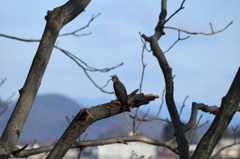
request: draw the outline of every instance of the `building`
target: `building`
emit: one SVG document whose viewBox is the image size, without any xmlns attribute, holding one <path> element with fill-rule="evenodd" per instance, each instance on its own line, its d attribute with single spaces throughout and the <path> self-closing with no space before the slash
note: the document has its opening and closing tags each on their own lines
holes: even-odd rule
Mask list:
<svg viewBox="0 0 240 159">
<path fill-rule="evenodd" d="M 134 158 L 139 158 L 141 157 L 145 159 L 151 158 L 155 158 L 157 154 L 157 150 L 156 152 L 157 147 L 155 146 L 144 143 L 138 142 L 129 142 L 131 143 L 123 144 L 113 144 L 101 146 L 98 146 L 98 159 L 130 159 L 131 157 Z"/>
</svg>

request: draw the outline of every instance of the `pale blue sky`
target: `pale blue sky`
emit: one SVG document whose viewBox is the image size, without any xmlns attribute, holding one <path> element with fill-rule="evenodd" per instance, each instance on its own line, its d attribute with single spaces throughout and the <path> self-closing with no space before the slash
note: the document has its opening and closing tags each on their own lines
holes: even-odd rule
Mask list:
<svg viewBox="0 0 240 159">
<path fill-rule="evenodd" d="M 199 35 L 193 36 L 186 40 L 180 42 L 169 51 L 166 56 L 175 76 L 175 99 L 179 110 L 185 97 L 189 95 L 184 112 L 184 119 L 187 120 L 192 101 L 213 105 L 219 105 L 222 97 L 226 94 L 240 64 L 240 30 L 240 14 L 239 10 L 240 0 L 232 0 L 228 1 L 220 0 L 199 0 L 185 2 L 185 9 L 181 11 L 166 24 L 166 26 L 172 26 L 191 31 L 206 32 L 210 32 L 209 22 L 211 22 L 215 31 L 219 30 L 225 27 L 229 22 L 233 21 L 233 24 L 225 31 L 216 35 L 208 36 Z M 126 87 L 129 92 L 139 87 L 139 83 L 141 75 L 141 55 L 142 43 L 139 36 L 139 32 L 143 33 L 149 36 L 153 34 L 158 18 L 160 7 L 160 1 L 133 0 L 129 1 L 125 0 L 107 1 L 92 1 L 83 13 L 62 29 L 61 33 L 69 32 L 84 26 L 92 16 L 101 13 L 99 17 L 92 22 L 90 27 L 80 33 L 92 32 L 91 35 L 77 38 L 73 36 L 63 37 L 58 38 L 58 46 L 65 49 L 74 54 L 92 66 L 100 68 L 110 67 L 118 64 L 124 62 L 123 66 L 107 73 L 92 73 L 90 74 L 96 81 L 101 86 L 105 84 L 112 74 L 117 74 Z M 71 60 L 57 50 L 53 50 L 51 58 L 39 90 L 39 94 L 54 93 L 62 94 L 75 99 L 88 106 L 96 105 L 100 103 L 115 99 L 114 95 L 105 94 L 99 91 L 87 78 L 81 69 Z M 28 39 L 39 39 L 42 35 L 45 24 L 44 17 L 47 11 L 59 6 L 66 2 L 62 0 L 54 1 L 34 1 L 26 0 L 24 1 L 14 0 L 12 1 L 2 1 L 0 7 L 0 33 Z M 0 37 L 0 79 L 7 78 L 6 82 L 0 89 L 0 95 L 4 99 L 10 96 L 12 92 L 16 92 L 14 99 L 18 99 L 18 91 L 23 85 L 25 80 L 34 55 L 39 43 L 29 43 L 17 41 Z M 161 95 L 164 84 L 162 74 L 156 59 L 149 52 L 145 52 L 146 72 L 143 85 L 143 92 L 147 94 L 150 93 Z M 177 31 L 166 30 L 166 35 L 162 37 L 159 43 L 163 50 L 167 50 L 177 38 Z M 168 16 L 176 10 L 182 1 L 168 1 Z M 142 109 L 150 107 L 152 113 L 156 111 L 160 100 L 157 100 Z M 240 117 L 239 112 L 234 119 L 237 123 Z M 112 84 L 105 88 L 108 91 L 112 91 Z M 182 33 L 182 37 L 188 36 Z"/>
</svg>

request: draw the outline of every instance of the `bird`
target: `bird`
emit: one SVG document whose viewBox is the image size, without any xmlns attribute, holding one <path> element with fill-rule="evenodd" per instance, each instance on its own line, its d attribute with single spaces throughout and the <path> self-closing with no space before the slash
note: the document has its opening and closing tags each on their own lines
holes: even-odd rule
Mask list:
<svg viewBox="0 0 240 159">
<path fill-rule="evenodd" d="M 130 112 L 130 110 L 127 100 L 128 102 L 128 99 L 127 92 L 125 87 L 119 79 L 117 75 L 112 75 L 113 87 L 115 92 L 116 98 L 117 96 L 118 101 L 120 101 L 122 108 L 123 106 L 127 109 L 125 110 Z"/>
</svg>

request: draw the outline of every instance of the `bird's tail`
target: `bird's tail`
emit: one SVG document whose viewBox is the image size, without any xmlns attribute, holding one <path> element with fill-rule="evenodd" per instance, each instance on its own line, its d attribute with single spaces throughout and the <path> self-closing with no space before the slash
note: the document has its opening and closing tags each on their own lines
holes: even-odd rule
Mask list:
<svg viewBox="0 0 240 159">
<path fill-rule="evenodd" d="M 126 111 L 130 112 L 130 109 L 127 101 L 124 102 L 123 100 L 120 100 L 121 105 L 120 106 L 120 112 L 124 111 L 123 110 L 124 107 L 126 110 Z"/>
</svg>

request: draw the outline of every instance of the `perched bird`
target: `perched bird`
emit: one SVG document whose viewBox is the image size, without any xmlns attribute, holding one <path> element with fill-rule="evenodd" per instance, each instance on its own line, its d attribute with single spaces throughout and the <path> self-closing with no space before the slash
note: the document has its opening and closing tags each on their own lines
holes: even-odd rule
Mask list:
<svg viewBox="0 0 240 159">
<path fill-rule="evenodd" d="M 117 75 L 112 75 L 114 76 L 110 76 L 112 77 L 113 85 L 115 93 L 115 94 L 117 97 L 118 101 L 120 101 L 122 108 L 123 106 L 127 109 L 126 110 L 130 112 L 129 106 L 127 101 L 128 99 L 128 98 L 125 86 L 121 83 Z"/>
</svg>

